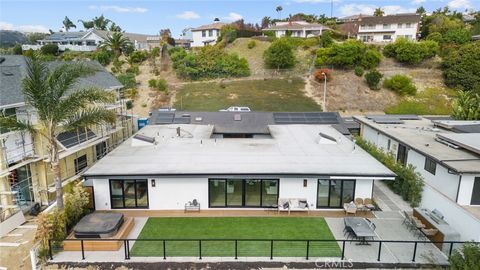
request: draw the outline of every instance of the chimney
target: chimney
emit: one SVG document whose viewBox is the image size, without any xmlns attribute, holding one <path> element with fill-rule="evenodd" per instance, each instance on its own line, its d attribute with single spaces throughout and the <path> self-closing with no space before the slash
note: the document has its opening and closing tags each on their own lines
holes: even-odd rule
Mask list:
<svg viewBox="0 0 480 270">
<path fill-rule="evenodd" d="M 176 130 L 178 138 L 179 137 L 181 136 L 181 131 L 180 127 L 177 127 Z"/>
</svg>

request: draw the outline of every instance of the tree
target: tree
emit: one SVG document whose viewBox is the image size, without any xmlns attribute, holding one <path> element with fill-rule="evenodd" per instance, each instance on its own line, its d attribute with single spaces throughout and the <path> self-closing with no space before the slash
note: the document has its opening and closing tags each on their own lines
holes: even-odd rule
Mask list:
<svg viewBox="0 0 480 270">
<path fill-rule="evenodd" d="M 459 91 L 457 96 L 453 102 L 453 107 L 452 118 L 459 120 L 480 120 L 480 94 L 473 91 L 465 92 L 467 91 Z"/>
<path fill-rule="evenodd" d="M 283 7 L 281 6 L 277 6 L 276 9 L 276 11 L 279 15 L 279 19 L 281 19 L 281 13 L 283 9 Z"/>
<path fill-rule="evenodd" d="M 426 11 L 424 7 L 423 6 L 419 6 L 421 7 L 417 8 L 416 13 L 417 14 L 423 15 L 426 14 Z"/>
<path fill-rule="evenodd" d="M 162 29 L 160 30 L 161 44 L 168 44 L 173 46 L 175 45 L 175 41 L 171 36 L 171 32 L 169 28 L 165 28 L 167 29 Z"/>
<path fill-rule="evenodd" d="M 108 49 L 114 52 L 114 54 L 115 58 L 119 57 L 126 49 L 131 43 L 129 39 L 128 38 L 123 36 L 124 35 L 120 32 L 113 32 L 112 34 L 108 36 L 106 40 L 100 45 L 100 48 L 104 49 L 102 48 Z"/>
<path fill-rule="evenodd" d="M 469 30 L 461 28 L 455 28 L 447 31 L 443 38 L 443 42 L 448 43 L 460 45 L 467 43 L 471 41 L 471 35 Z M 435 32 L 428 36 L 430 36 L 435 33 L 438 33 L 436 32 Z"/>
<path fill-rule="evenodd" d="M 267 16 L 266 16 L 262 18 L 261 24 L 261 28 L 263 29 L 268 28 L 271 24 L 271 18 Z"/>
<path fill-rule="evenodd" d="M 105 18 L 103 14 L 99 17 L 96 17 L 92 19 L 94 26 L 94 28 L 100 30 L 107 30 L 108 24 L 112 22 L 111 20 Z"/>
<path fill-rule="evenodd" d="M 63 25 L 66 32 L 68 32 L 70 28 L 76 28 L 76 26 L 66 15 L 63 21 Z"/>
<path fill-rule="evenodd" d="M 27 75 L 22 82 L 22 88 L 26 104 L 36 110 L 37 122 L 35 126 L 28 122 L 9 117 L 0 116 L 0 125 L 13 130 L 23 130 L 41 136 L 46 141 L 51 169 L 53 173 L 56 191 L 57 210 L 62 211 L 64 207 L 63 198 L 63 191 L 59 158 L 59 151 L 57 141 L 58 134 L 65 131 L 70 131 L 96 124 L 115 123 L 115 113 L 97 104 L 114 101 L 112 95 L 108 92 L 94 88 L 79 88 L 67 95 L 80 78 L 96 73 L 94 69 L 82 63 L 68 63 L 49 69 L 47 63 L 42 60 L 37 53 L 27 59 Z"/>
<path fill-rule="evenodd" d="M 383 9 L 381 7 L 377 7 L 379 8 L 376 8 L 374 12 L 374 16 L 378 17 L 382 17 L 385 13 Z"/>
<path fill-rule="evenodd" d="M 109 27 L 109 31 L 112 32 L 120 32 L 122 31 L 121 27 L 116 24 L 115 22 L 111 22 L 110 26 Z"/>
<path fill-rule="evenodd" d="M 443 58 L 442 67 L 445 84 L 450 87 L 464 89 L 462 90 L 470 91 L 475 89 L 480 90 L 480 73 L 478 72 L 480 69 L 480 46 L 476 43 L 469 43 L 459 47 L 458 49 L 452 51 Z"/>
<path fill-rule="evenodd" d="M 58 53 L 59 49 L 58 45 L 54 44 L 44 44 L 40 49 L 41 53 L 45 55 L 56 55 Z"/>
<path fill-rule="evenodd" d="M 86 30 L 94 28 L 94 26 L 95 26 L 93 21 L 90 21 L 78 20 L 79 23 L 80 21 L 83 25 L 84 29 L 88 29 Z"/>
<path fill-rule="evenodd" d="M 453 253 L 449 260 L 450 264 L 450 269 L 454 270 L 475 269 L 479 270 L 480 260 L 480 245 L 473 243 L 469 243 L 462 246 L 460 250 L 454 249 Z"/>
<path fill-rule="evenodd" d="M 373 70 L 365 74 L 365 79 L 369 88 L 373 90 L 377 90 L 378 89 L 378 85 L 380 81 L 383 76 L 381 73 L 376 70 Z"/>
<path fill-rule="evenodd" d="M 263 56 L 265 63 L 267 67 L 279 69 L 290 68 L 295 65 L 295 56 L 293 50 L 293 48 L 287 40 L 282 38 L 277 40 L 272 43 L 268 49 L 264 52 Z"/>
<path fill-rule="evenodd" d="M 436 55 L 439 50 L 439 46 L 437 42 L 432 40 L 428 40 L 419 42 L 414 42 L 403 38 L 399 38 L 394 42 L 389 44 L 384 47 L 383 54 L 387 57 L 391 57 L 395 58 L 399 62 L 410 64 L 418 64 L 422 61 L 426 59 L 430 58 Z"/>
</svg>

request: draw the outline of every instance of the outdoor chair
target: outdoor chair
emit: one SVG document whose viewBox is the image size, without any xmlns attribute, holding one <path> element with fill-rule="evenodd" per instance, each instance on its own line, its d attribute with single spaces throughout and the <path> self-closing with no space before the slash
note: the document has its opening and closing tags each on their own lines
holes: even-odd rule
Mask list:
<svg viewBox="0 0 480 270">
<path fill-rule="evenodd" d="M 345 203 L 344 206 L 344 210 L 346 214 L 346 215 L 351 214 L 356 215 L 357 207 L 354 203 L 350 202 L 352 203 Z"/>
<path fill-rule="evenodd" d="M 434 236 L 438 233 L 438 229 L 432 229 L 434 228 L 430 229 L 422 228 L 421 231 L 425 236 L 429 238 Z"/>
<path fill-rule="evenodd" d="M 363 208 L 364 204 L 364 202 L 362 198 L 356 198 L 355 200 L 355 204 L 357 207 L 358 208 Z"/>
<path fill-rule="evenodd" d="M 365 198 L 363 202 L 364 202 L 365 207 L 370 210 L 374 210 L 376 208 L 374 204 L 373 205 L 373 200 L 370 198 Z"/>
<path fill-rule="evenodd" d="M 415 228 L 413 219 L 413 215 L 409 214 L 407 211 L 403 211 L 404 217 L 403 224 L 407 226 L 407 229 L 412 230 L 414 228 Z"/>
</svg>

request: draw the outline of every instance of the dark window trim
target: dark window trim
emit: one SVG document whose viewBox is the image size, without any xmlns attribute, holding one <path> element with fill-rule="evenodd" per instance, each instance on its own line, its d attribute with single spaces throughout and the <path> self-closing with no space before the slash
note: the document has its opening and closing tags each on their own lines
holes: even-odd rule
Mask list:
<svg viewBox="0 0 480 270">
<path fill-rule="evenodd" d="M 317 185 L 316 204 L 316 208 L 319 209 L 323 209 L 327 208 L 334 209 L 342 209 L 343 207 L 343 198 L 343 194 L 344 188 L 343 187 L 344 181 L 353 181 L 353 199 L 355 199 L 356 189 L 356 184 L 357 180 L 355 179 L 346 178 L 344 179 L 317 179 Z M 331 206 L 330 199 L 330 194 L 331 182 L 332 180 L 339 181 L 341 181 L 340 203 L 340 206 Z M 319 206 L 318 196 L 319 190 L 319 181 L 322 180 L 328 181 L 329 185 L 328 186 L 328 206 Z"/>
<path fill-rule="evenodd" d="M 83 170 L 88 167 L 88 158 L 86 154 L 83 155 L 78 157 L 74 159 L 74 164 L 75 174 L 77 174 L 81 172 Z M 80 164 L 79 159 L 82 159 L 80 158 L 85 158 L 85 166 L 80 168 L 79 166 Z"/>
<path fill-rule="evenodd" d="M 436 174 L 436 165 L 437 165 L 436 161 L 428 157 L 425 157 L 424 169 L 428 172 L 434 175 Z"/>
<path fill-rule="evenodd" d="M 277 188 L 276 201 L 278 202 L 279 195 L 280 189 L 280 179 L 273 179 L 267 178 L 263 179 L 255 178 L 242 179 L 216 178 L 208 178 L 208 207 L 211 208 L 275 208 L 275 206 L 263 206 L 263 189 L 264 181 L 277 181 Z M 245 202 L 245 194 L 246 194 L 245 190 L 246 180 L 256 180 L 260 181 L 260 206 L 247 206 Z M 225 196 L 225 206 L 211 206 L 210 201 L 210 181 L 225 181 L 225 188 L 224 192 Z M 227 203 L 227 181 L 242 181 L 242 205 L 236 205 L 228 206 Z"/>
<path fill-rule="evenodd" d="M 110 208 L 113 209 L 149 209 L 149 195 L 148 186 L 149 182 L 148 179 L 109 179 L 109 184 L 110 204 Z M 126 180 L 130 181 L 134 181 L 135 197 L 135 207 L 125 207 L 124 183 Z M 115 207 L 113 206 L 112 193 L 112 181 L 117 181 L 121 182 L 122 188 L 122 197 L 123 207 Z M 145 206 L 138 206 L 137 199 L 137 181 L 145 181 L 146 183 L 146 187 L 147 205 Z"/>
</svg>

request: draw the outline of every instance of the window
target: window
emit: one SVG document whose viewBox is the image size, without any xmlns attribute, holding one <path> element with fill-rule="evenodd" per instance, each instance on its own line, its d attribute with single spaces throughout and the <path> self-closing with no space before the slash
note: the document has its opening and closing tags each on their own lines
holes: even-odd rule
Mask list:
<svg viewBox="0 0 480 270">
<path fill-rule="evenodd" d="M 391 141 L 392 140 L 388 139 L 387 146 L 387 153 L 390 149 L 391 145 Z"/>
<path fill-rule="evenodd" d="M 213 208 L 218 207 L 275 207 L 278 201 L 278 179 L 273 180 L 251 179 L 209 179 L 209 207 Z"/>
<path fill-rule="evenodd" d="M 472 192 L 471 203 L 469 204 L 474 205 L 480 205 L 480 177 L 475 177 L 474 179 L 474 183 Z"/>
<path fill-rule="evenodd" d="M 376 27 L 376 25 L 368 25 L 368 29 L 375 29 Z"/>
<path fill-rule="evenodd" d="M 211 29 L 209 30 L 208 31 L 208 36 L 211 37 L 213 36 L 213 30 Z"/>
<path fill-rule="evenodd" d="M 397 155 L 397 162 L 401 163 L 402 165 L 406 165 L 408 153 L 407 149 L 405 145 L 399 144 Z"/>
<path fill-rule="evenodd" d="M 406 28 L 412 28 L 412 24 L 410 23 L 406 23 Z"/>
<path fill-rule="evenodd" d="M 106 142 L 101 142 L 95 146 L 96 152 L 96 159 L 98 160 L 105 156 L 107 153 L 107 146 Z"/>
<path fill-rule="evenodd" d="M 148 208 L 148 189 L 147 180 L 143 179 L 144 180 L 110 180 L 111 209 L 134 208 Z"/>
<path fill-rule="evenodd" d="M 402 23 L 398 23 L 397 28 L 402 28 L 403 26 L 403 24 Z"/>
<path fill-rule="evenodd" d="M 75 174 L 77 174 L 79 173 L 88 166 L 87 160 L 87 156 L 85 155 L 79 157 L 74 160 L 75 170 Z"/>
<path fill-rule="evenodd" d="M 391 35 L 383 35 L 383 40 L 391 40 Z"/>
<path fill-rule="evenodd" d="M 366 25 L 362 25 L 361 24 L 360 29 L 366 29 Z"/>
<path fill-rule="evenodd" d="M 436 169 L 436 162 L 432 159 L 426 156 L 424 169 L 434 175 L 435 175 Z"/>
<path fill-rule="evenodd" d="M 202 30 L 202 37 L 206 37 L 206 30 Z"/>
<path fill-rule="evenodd" d="M 336 180 L 318 179 L 317 200 L 317 208 L 342 208 L 344 203 L 348 203 L 354 200 L 356 180 Z"/>
<path fill-rule="evenodd" d="M 14 108 L 10 108 L 6 109 L 2 110 L 4 111 L 0 111 L 0 115 L 2 115 L 6 117 L 16 118 L 16 109 Z M 10 129 L 2 127 L 0 127 L 0 134 L 9 132 L 10 130 Z"/>
<path fill-rule="evenodd" d="M 383 24 L 383 29 L 390 29 L 390 24 Z"/>
</svg>

